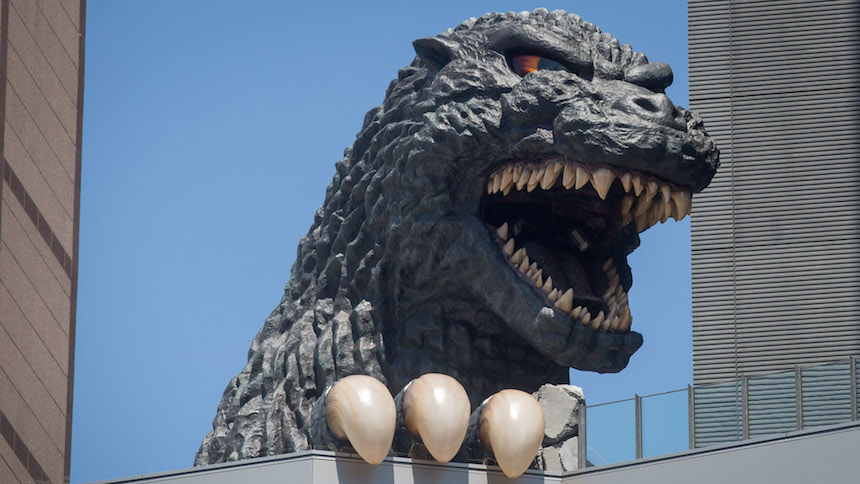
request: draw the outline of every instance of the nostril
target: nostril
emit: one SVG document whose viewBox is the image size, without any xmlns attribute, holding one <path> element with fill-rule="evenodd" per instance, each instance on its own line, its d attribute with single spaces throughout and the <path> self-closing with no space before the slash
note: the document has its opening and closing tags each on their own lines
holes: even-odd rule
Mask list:
<svg viewBox="0 0 860 484">
<path fill-rule="evenodd" d="M 636 97 L 633 101 L 636 105 L 649 112 L 654 113 L 658 112 L 659 108 L 649 99 L 644 97 Z"/>
<path fill-rule="evenodd" d="M 665 94 L 659 93 L 632 93 L 617 100 L 612 106 L 623 112 L 646 121 L 660 124 L 664 126 L 671 127 L 682 131 L 686 131 L 686 122 L 682 112 L 677 108 Z"/>
</svg>

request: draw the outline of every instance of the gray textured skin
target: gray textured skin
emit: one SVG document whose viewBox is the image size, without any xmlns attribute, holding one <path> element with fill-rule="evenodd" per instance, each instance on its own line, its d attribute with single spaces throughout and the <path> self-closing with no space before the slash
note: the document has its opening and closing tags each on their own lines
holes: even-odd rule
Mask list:
<svg viewBox="0 0 860 484">
<path fill-rule="evenodd" d="M 361 373 L 377 377 L 396 395 L 410 379 L 432 371 L 450 374 L 464 385 L 474 406 L 501 388 L 518 388 L 531 393 L 544 383 L 568 383 L 568 366 L 603 372 L 619 372 L 643 341 L 639 333 L 614 334 L 572 323 L 568 315 L 546 307 L 545 299 L 508 263 L 479 214 L 489 173 L 510 159 L 540 160 L 553 152 L 586 163 L 601 163 L 636 169 L 700 192 L 715 173 L 719 155 L 697 115 L 674 106 L 662 92 L 672 81 L 668 65 L 653 63 L 577 16 L 540 9 L 530 13 L 488 14 L 432 38 L 415 41 L 417 56 L 389 86 L 383 105 L 368 112 L 354 145 L 346 150 L 308 234 L 301 241 L 285 294 L 252 343 L 247 365 L 226 387 L 210 432 L 204 439 L 194 462 L 198 465 L 302 450 L 313 446 L 307 429 L 311 406 L 327 387 L 346 375 Z M 572 71 L 537 71 L 522 78 L 510 69 L 505 53 L 526 51 L 554 58 Z M 626 289 L 631 283 L 625 257 L 639 243 L 635 230 L 625 230 L 618 238 L 616 260 Z"/>
</svg>

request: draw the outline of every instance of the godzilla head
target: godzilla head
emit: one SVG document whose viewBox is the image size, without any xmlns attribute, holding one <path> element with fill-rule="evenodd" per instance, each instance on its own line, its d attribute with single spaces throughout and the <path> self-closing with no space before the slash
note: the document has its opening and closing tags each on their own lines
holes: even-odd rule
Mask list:
<svg viewBox="0 0 860 484">
<path fill-rule="evenodd" d="M 620 371 L 643 342 L 641 335 L 630 330 L 632 319 L 626 298 L 633 279 L 625 257 L 637 247 L 639 232 L 669 217 L 680 219 L 689 212 L 692 193 L 704 189 L 716 171 L 719 154 L 697 115 L 673 105 L 663 92 L 673 79 L 668 65 L 653 62 L 576 16 L 539 9 L 531 13 L 487 14 L 434 37 L 415 41 L 417 56 L 389 86 L 383 105 L 370 111 L 356 140 L 336 166 L 335 175 L 309 233 L 301 241 L 285 294 L 252 343 L 247 366 L 227 385 L 210 432 L 197 455 L 198 464 L 306 449 L 316 443 L 307 430 L 313 404 L 330 385 L 355 372 L 374 376 L 396 394 L 413 379 L 430 372 L 446 373 L 462 383 L 474 405 L 505 387 L 534 392 L 542 383 L 567 383 L 569 366 L 603 372 Z"/>
<path fill-rule="evenodd" d="M 681 219 L 689 212 L 692 194 L 706 187 L 718 166 L 718 152 L 696 114 L 674 105 L 663 91 L 673 82 L 670 66 L 652 61 L 576 16 L 540 9 L 528 14 L 487 14 L 434 37 L 414 41 L 417 57 L 390 85 L 383 105 L 367 114 L 364 127 L 346 160 L 350 167 L 361 166 L 364 181 L 352 180 L 348 184 L 364 183 L 365 228 L 382 252 L 378 283 L 385 287 L 376 299 L 384 300 L 383 325 L 389 364 L 399 359 L 421 358 L 412 374 L 431 369 L 424 355 L 404 349 L 434 346 L 431 327 L 449 341 L 467 340 L 457 352 L 439 347 L 440 361 L 469 369 L 468 346 L 483 337 L 531 348 L 553 365 L 605 372 L 621 371 L 642 342 L 642 335 L 630 330 L 632 319 L 626 296 L 633 279 L 625 257 L 639 245 L 638 233 L 670 217 Z"/>
</svg>

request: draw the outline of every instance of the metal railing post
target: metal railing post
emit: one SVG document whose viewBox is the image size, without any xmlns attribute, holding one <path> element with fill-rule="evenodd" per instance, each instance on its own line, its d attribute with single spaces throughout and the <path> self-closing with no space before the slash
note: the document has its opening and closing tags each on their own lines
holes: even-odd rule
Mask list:
<svg viewBox="0 0 860 484">
<path fill-rule="evenodd" d="M 634 394 L 635 396 L 635 417 L 636 459 L 641 459 L 643 455 L 642 448 L 642 409 L 641 398 L 638 394 Z"/>
<path fill-rule="evenodd" d="M 695 399 L 694 390 L 692 386 L 688 384 L 688 424 L 689 446 L 691 450 L 695 448 Z"/>
<path fill-rule="evenodd" d="M 584 404 L 580 406 L 578 416 L 578 469 L 585 469 L 587 464 L 587 452 L 586 419 L 586 407 Z"/>
<path fill-rule="evenodd" d="M 803 398 L 802 381 L 802 371 L 799 365 L 795 365 L 796 403 L 796 418 L 797 430 L 803 430 L 803 406 L 802 402 Z"/>
<path fill-rule="evenodd" d="M 851 410 L 852 420 L 858 420 L 858 398 L 857 391 L 858 393 L 857 382 L 857 357 L 851 356 L 849 360 L 850 376 L 851 405 Z"/>
<path fill-rule="evenodd" d="M 742 420 L 742 440 L 749 440 L 749 399 L 748 376 L 742 376 L 741 381 L 741 388 L 742 406 L 741 410 Z"/>
</svg>

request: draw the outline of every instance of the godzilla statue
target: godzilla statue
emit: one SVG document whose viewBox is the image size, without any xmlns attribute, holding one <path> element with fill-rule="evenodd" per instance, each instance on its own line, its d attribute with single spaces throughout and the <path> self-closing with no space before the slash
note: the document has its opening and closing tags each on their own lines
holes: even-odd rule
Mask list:
<svg viewBox="0 0 860 484">
<path fill-rule="evenodd" d="M 371 375 L 396 394 L 415 378 L 431 372 L 448 374 L 465 387 L 472 408 L 502 389 L 537 390 L 543 383 L 568 383 L 568 367 L 601 372 L 619 372 L 642 343 L 642 335 L 630 330 L 632 319 L 626 296 L 633 280 L 626 258 L 639 244 L 639 233 L 671 217 L 679 220 L 689 213 L 692 193 L 707 187 L 718 165 L 718 152 L 697 114 L 674 105 L 663 91 L 673 80 L 669 65 L 653 62 L 574 14 L 539 9 L 532 12 L 487 14 L 434 37 L 415 40 L 416 58 L 391 82 L 382 105 L 369 111 L 352 147 L 346 149 L 309 233 L 301 240 L 284 296 L 252 342 L 246 367 L 227 385 L 212 426 L 195 457 L 196 465 L 292 452 L 323 445 L 313 431 L 312 410 L 327 388 L 350 375 Z"/>
</svg>

